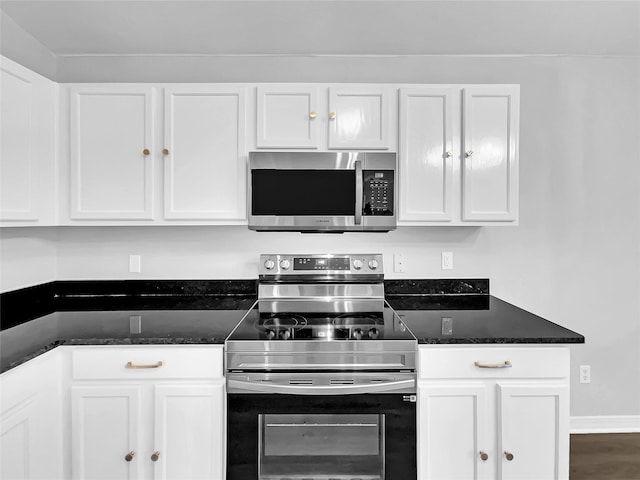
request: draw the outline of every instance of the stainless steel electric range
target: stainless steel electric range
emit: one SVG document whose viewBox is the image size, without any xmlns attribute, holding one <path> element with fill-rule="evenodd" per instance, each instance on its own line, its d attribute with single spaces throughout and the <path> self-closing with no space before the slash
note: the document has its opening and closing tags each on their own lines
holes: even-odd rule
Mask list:
<svg viewBox="0 0 640 480">
<path fill-rule="evenodd" d="M 323 255 L 260 255 L 258 300 L 227 339 L 225 364 L 228 396 L 228 450 L 227 479 L 292 480 L 387 480 L 416 478 L 416 340 L 384 299 L 383 258 L 377 254 L 327 254 Z"/>
</svg>

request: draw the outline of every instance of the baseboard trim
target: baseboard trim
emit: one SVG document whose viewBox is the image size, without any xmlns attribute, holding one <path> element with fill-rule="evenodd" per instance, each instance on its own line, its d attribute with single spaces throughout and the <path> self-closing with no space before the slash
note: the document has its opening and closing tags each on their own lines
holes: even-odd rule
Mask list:
<svg viewBox="0 0 640 480">
<path fill-rule="evenodd" d="M 631 433 L 640 432 L 640 415 L 630 415 L 628 416 L 576 416 L 570 417 L 570 433 L 575 434 L 600 433 Z"/>
</svg>

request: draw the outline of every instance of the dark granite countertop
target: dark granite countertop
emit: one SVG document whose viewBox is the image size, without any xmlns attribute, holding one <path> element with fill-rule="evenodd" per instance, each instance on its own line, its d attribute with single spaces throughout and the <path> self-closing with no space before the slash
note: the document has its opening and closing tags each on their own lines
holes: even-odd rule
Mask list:
<svg viewBox="0 0 640 480">
<path fill-rule="evenodd" d="M 221 344 L 256 300 L 255 281 L 231 281 L 55 282 L 2 295 L 2 331 L 0 335 L 0 374 L 60 345 L 154 345 L 177 344 Z M 501 300 L 488 294 L 488 280 L 417 280 L 385 282 L 388 303 L 395 309 L 421 344 L 584 343 L 583 336 Z"/>
<path fill-rule="evenodd" d="M 392 295 L 386 299 L 421 344 L 556 344 L 585 343 L 584 336 L 490 295 L 446 295 L 412 296 Z"/>
</svg>

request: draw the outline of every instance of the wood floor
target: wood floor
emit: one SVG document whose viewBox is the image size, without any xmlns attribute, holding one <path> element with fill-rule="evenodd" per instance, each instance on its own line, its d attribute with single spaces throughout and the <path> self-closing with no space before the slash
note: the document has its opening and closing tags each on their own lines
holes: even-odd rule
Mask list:
<svg viewBox="0 0 640 480">
<path fill-rule="evenodd" d="M 620 434 L 589 434 L 571 435 L 570 446 L 570 480 L 640 480 L 640 433 L 622 433 Z"/>
</svg>

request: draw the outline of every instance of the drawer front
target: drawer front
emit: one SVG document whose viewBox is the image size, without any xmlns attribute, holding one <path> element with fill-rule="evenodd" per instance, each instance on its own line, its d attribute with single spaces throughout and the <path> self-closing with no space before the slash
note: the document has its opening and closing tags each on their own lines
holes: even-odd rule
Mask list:
<svg viewBox="0 0 640 480">
<path fill-rule="evenodd" d="M 565 347 L 544 348 L 516 347 L 440 347 L 420 346 L 419 351 L 419 361 L 418 374 L 420 378 L 493 378 L 497 379 L 506 378 L 564 378 L 569 376 L 569 366 L 570 362 L 569 349 Z"/>
<path fill-rule="evenodd" d="M 75 347 L 72 353 L 72 375 L 75 380 L 110 379 L 124 380 L 157 379 L 176 379 L 223 378 L 223 346 L 175 346 L 165 347 L 149 346 L 135 347 L 101 346 L 99 347 Z"/>
</svg>

